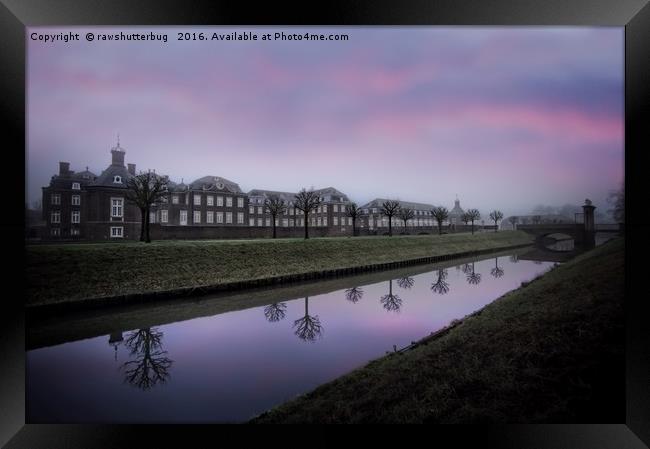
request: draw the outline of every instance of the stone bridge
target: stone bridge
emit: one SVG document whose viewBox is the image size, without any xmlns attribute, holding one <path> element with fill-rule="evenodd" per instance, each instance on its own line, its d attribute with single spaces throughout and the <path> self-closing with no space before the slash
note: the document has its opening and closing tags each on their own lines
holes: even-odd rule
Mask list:
<svg viewBox="0 0 650 449">
<path fill-rule="evenodd" d="M 596 225 L 594 222 L 594 214 L 595 206 L 593 206 L 590 200 L 586 199 L 583 208 L 583 215 L 584 219 L 582 223 L 568 223 L 521 225 L 517 225 L 516 229 L 526 232 L 535 236 L 537 246 L 544 246 L 543 242 L 544 238 L 552 234 L 565 234 L 571 236 L 574 240 L 575 247 L 588 248 L 595 246 L 595 234 L 604 232 L 613 233 L 621 233 L 620 225 L 616 224 Z"/>
</svg>

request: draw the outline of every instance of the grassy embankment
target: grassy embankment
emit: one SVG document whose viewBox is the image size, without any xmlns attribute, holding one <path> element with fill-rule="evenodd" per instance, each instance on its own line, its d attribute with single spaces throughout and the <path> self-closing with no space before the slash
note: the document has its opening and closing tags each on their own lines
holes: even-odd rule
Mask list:
<svg viewBox="0 0 650 449">
<path fill-rule="evenodd" d="M 528 284 L 503 296 L 443 335 L 422 344 L 409 351 L 386 356 L 258 417 L 254 422 L 325 422 L 356 423 L 361 422 L 410 423 L 509 422 L 533 423 L 538 422 L 621 422 L 625 416 L 623 284 L 624 280 L 623 239 L 617 239 L 576 258 Z"/>
<path fill-rule="evenodd" d="M 190 287 L 211 286 L 232 282 L 261 279 L 277 276 L 314 272 L 478 250 L 496 249 L 532 242 L 532 237 L 520 231 L 506 231 L 495 233 L 459 234 L 414 236 L 294 239 L 183 241 L 160 241 L 147 244 L 139 242 L 27 246 L 27 306 L 150 292 L 158 292 Z"/>
</svg>

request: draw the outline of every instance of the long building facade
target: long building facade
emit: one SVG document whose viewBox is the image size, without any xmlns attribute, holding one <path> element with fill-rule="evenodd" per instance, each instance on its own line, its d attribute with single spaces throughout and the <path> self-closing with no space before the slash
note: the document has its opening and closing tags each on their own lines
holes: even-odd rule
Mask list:
<svg viewBox="0 0 650 449">
<path fill-rule="evenodd" d="M 275 198 L 283 199 L 286 209 L 274 220 L 280 236 L 300 236 L 304 232 L 305 216 L 294 204 L 296 192 L 286 192 L 258 189 L 243 192 L 237 183 L 217 175 L 206 175 L 187 184 L 169 181 L 167 195 L 161 203 L 151 209 L 150 226 L 155 238 L 242 238 L 269 237 L 273 219 L 265 205 L 265 201 Z M 42 239 L 53 241 L 107 241 L 134 240 L 140 237 L 141 219 L 140 210 L 127 199 L 128 179 L 136 175 L 136 164 L 125 164 L 126 150 L 118 144 L 111 149 L 111 164 L 98 176 L 87 169 L 77 173 L 71 170 L 69 162 L 60 162 L 59 171 L 42 190 L 43 218 L 45 229 Z M 335 236 L 352 235 L 353 222 L 346 209 L 352 202 L 346 194 L 332 187 L 315 190 L 321 201 L 320 206 L 308 215 L 310 234 L 317 236 Z M 413 209 L 414 215 L 405 228 L 402 220 L 394 216 L 392 226 L 402 233 L 431 231 L 436 224 L 431 214 L 432 204 L 399 201 L 401 207 Z M 385 199 L 378 198 L 360 207 L 362 213 L 356 224 L 357 231 L 366 234 L 384 233 L 388 226 L 387 218 L 381 214 L 381 206 Z"/>
</svg>

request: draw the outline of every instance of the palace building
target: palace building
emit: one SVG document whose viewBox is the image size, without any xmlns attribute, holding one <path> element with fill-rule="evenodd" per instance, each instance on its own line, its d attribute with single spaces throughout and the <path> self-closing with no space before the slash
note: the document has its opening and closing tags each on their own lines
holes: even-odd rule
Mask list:
<svg viewBox="0 0 650 449">
<path fill-rule="evenodd" d="M 281 236 L 301 236 L 304 228 L 304 213 L 294 206 L 296 192 L 286 192 L 258 189 L 243 192 L 237 183 L 217 175 L 206 175 L 188 184 L 168 181 L 168 194 L 161 203 L 151 208 L 150 225 L 154 238 L 244 238 L 268 237 L 272 219 L 264 201 L 274 198 L 282 198 L 286 206 L 285 212 L 276 217 L 276 226 Z M 110 149 L 112 163 L 97 176 L 87 168 L 79 173 L 71 170 L 69 162 L 59 162 L 59 173 L 51 178 L 49 185 L 42 189 L 43 218 L 45 225 L 41 239 L 56 241 L 117 241 L 126 239 L 137 240 L 140 235 L 141 221 L 140 210 L 127 200 L 127 181 L 136 174 L 136 164 L 125 164 L 126 150 L 121 147 L 118 139 L 117 145 Z M 346 207 L 352 203 L 347 195 L 333 187 L 314 190 L 320 196 L 321 205 L 307 217 L 314 236 L 352 235 L 352 218 L 347 215 Z M 378 198 L 360 207 L 362 213 L 356 227 L 369 235 L 388 230 L 388 220 L 381 212 L 381 205 L 386 199 Z M 436 224 L 431 214 L 432 204 L 398 201 L 402 207 L 412 209 L 415 215 L 401 232 L 429 232 Z M 462 211 L 458 199 L 450 217 L 450 223 L 455 222 L 457 213 Z M 393 216 L 393 227 L 403 228 L 403 220 Z"/>
</svg>

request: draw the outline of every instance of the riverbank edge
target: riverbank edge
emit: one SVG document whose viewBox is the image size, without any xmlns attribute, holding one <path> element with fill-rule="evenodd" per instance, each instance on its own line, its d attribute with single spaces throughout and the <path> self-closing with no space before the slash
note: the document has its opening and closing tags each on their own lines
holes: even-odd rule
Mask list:
<svg viewBox="0 0 650 449">
<path fill-rule="evenodd" d="M 387 351 L 385 355 L 372 360 L 352 371 L 342 375 L 305 393 L 301 394 L 258 415 L 246 422 L 248 424 L 284 423 L 288 421 L 278 418 L 287 406 L 298 403 L 315 394 L 323 388 L 339 382 L 355 373 L 367 372 L 369 366 L 382 363 L 389 360 L 394 355 L 408 354 L 413 350 L 425 346 L 449 336 L 464 323 L 479 317 L 489 308 L 501 300 L 514 296 L 521 295 L 528 291 L 530 287 L 546 279 L 548 275 L 560 268 L 567 268 L 560 266 L 554 266 L 549 270 L 527 282 L 522 282 L 520 286 L 504 294 L 477 310 L 458 319 L 452 320 L 450 324 L 419 339 L 411 342 L 411 344 L 393 351 Z M 595 248 L 589 251 L 580 254 L 570 261 L 570 265 L 582 262 L 594 257 L 593 252 L 599 248 Z M 603 246 L 611 245 L 613 243 L 609 242 Z"/>
<path fill-rule="evenodd" d="M 201 286 L 185 287 L 173 289 L 74 300 L 62 302 L 43 304 L 25 305 L 26 314 L 34 316 L 40 315 L 94 309 L 102 309 L 117 305 L 133 304 L 161 300 L 179 299 L 190 296 L 200 296 L 214 293 L 231 292 L 270 286 L 276 286 L 304 281 L 311 281 L 346 276 L 375 271 L 380 271 L 414 265 L 432 263 L 492 253 L 510 249 L 514 249 L 532 246 L 532 241 L 522 244 L 512 245 L 431 256 L 399 260 L 395 261 L 302 273 L 289 274 L 256 279 L 252 279 Z"/>
</svg>

